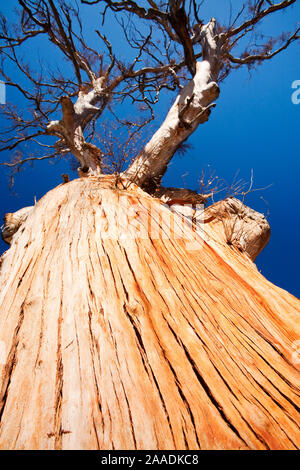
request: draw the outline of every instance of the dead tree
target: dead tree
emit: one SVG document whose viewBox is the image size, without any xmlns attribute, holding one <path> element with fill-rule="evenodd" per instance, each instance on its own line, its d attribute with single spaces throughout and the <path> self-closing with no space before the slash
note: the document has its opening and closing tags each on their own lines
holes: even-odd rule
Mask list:
<svg viewBox="0 0 300 470">
<path fill-rule="evenodd" d="M 213 17 L 205 22 L 201 16 L 201 2 L 178 0 L 166 2 L 122 0 L 82 1 L 80 5 L 60 0 L 19 0 L 18 17 L 12 26 L 1 16 L 1 75 L 7 86 L 18 89 L 26 107 L 9 104 L 1 109 L 10 126 L 1 133 L 1 149 L 12 152 L 12 160 L 4 164 L 14 170 L 29 161 L 74 156 L 78 161 L 80 178 L 64 182 L 31 207 L 6 216 L 3 237 L 11 246 L 1 259 L 0 274 L 0 449 L 299 449 L 299 300 L 268 282 L 257 270 L 254 259 L 268 241 L 270 230 L 266 219 L 232 198 L 197 212 L 197 205 L 204 204 L 209 196 L 178 188 L 161 188 L 161 180 L 174 154 L 200 125 L 207 121 L 220 92 L 220 84 L 236 67 L 253 67 L 272 58 L 299 39 L 299 28 L 267 40 L 259 47 L 246 40 L 268 17 L 293 8 L 295 0 L 276 2 L 265 0 L 245 2 L 227 26 Z M 107 159 L 112 149 L 99 130 L 99 121 L 109 118 L 129 132 L 129 143 L 155 116 L 155 106 L 163 91 L 178 93 L 164 121 L 130 161 L 130 152 L 122 152 L 120 166 L 110 166 L 114 174 L 108 175 Z M 57 67 L 27 63 L 24 50 L 37 38 L 50 44 L 57 52 Z M 103 29 L 114 13 L 130 49 L 127 62 L 121 61 Z M 82 8 L 92 8 L 99 20 L 95 33 L 99 46 L 86 44 Z M 137 118 L 126 118 L 120 109 L 130 103 Z M 26 154 L 29 144 L 40 154 Z M 247 46 L 241 54 L 241 43 Z M 65 65 L 59 70 L 59 59 Z"/>
</svg>

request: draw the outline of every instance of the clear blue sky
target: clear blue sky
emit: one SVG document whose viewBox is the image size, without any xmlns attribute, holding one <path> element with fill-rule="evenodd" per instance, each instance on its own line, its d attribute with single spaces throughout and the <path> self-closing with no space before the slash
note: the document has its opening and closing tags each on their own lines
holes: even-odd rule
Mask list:
<svg viewBox="0 0 300 470">
<path fill-rule="evenodd" d="M 215 170 L 217 175 L 231 181 L 236 171 L 240 169 L 240 176 L 248 181 L 253 168 L 255 187 L 264 187 L 272 183 L 272 187 L 262 192 L 256 192 L 248 196 L 246 203 L 255 209 L 265 213 L 269 212 L 268 220 L 271 226 L 271 238 L 269 244 L 257 259 L 258 268 L 272 282 L 300 297 L 299 267 L 300 263 L 299 177 L 300 173 L 299 145 L 300 125 L 300 105 L 293 104 L 291 99 L 293 82 L 300 79 L 300 47 L 299 42 L 270 61 L 266 62 L 251 74 L 245 69 L 234 71 L 221 86 L 221 94 L 208 122 L 200 127 L 189 141 L 193 147 L 184 157 L 176 156 L 172 161 L 164 178 L 164 185 L 197 189 L 201 170 L 209 167 Z M 38 200 L 49 190 L 62 182 L 61 174 L 67 172 L 71 174 L 70 168 L 66 162 L 60 162 L 54 165 L 45 162 L 36 163 L 33 168 L 27 167 L 15 178 L 14 194 L 8 190 L 8 173 L 4 168 L 0 168 L 0 218 L 7 212 L 13 212 L 22 207 L 33 204 L 35 195 Z M 291 30 L 291 25 L 300 20 L 300 2 L 298 1 L 290 13 L 278 13 L 269 21 L 267 26 L 271 31 Z M 225 23 L 229 17 L 228 1 L 209 0 L 204 8 L 203 15 L 205 20 L 213 16 Z M 97 7 L 85 9 L 84 22 L 93 26 L 97 20 Z M 1 7 L 1 11 L 11 19 L 13 6 L 17 2 L 13 1 Z M 7 88 L 7 100 L 18 104 L 18 95 Z M 161 120 L 168 108 L 164 99 L 158 112 Z M 49 49 L 47 56 L 48 61 L 55 61 L 55 54 Z M 11 155 L 2 153 L 0 157 L 1 161 L 8 160 Z M 1 240 L 0 247 L 1 253 L 8 248 Z M 117 33 L 114 38 L 116 45 L 121 43 Z"/>
</svg>

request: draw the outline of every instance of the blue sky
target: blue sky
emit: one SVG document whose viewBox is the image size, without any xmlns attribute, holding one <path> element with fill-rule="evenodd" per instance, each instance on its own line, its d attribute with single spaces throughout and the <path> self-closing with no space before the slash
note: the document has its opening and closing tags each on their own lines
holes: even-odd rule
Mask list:
<svg viewBox="0 0 300 470">
<path fill-rule="evenodd" d="M 187 187 L 191 189 L 197 189 L 201 170 L 211 168 L 219 176 L 231 182 L 238 169 L 240 177 L 249 181 L 252 169 L 254 174 L 254 187 L 259 188 L 273 184 L 270 188 L 250 194 L 246 200 L 246 204 L 268 215 L 268 219 L 271 226 L 271 238 L 269 244 L 257 259 L 257 266 L 266 278 L 300 298 L 299 266 L 300 262 L 299 178 L 300 174 L 299 144 L 300 126 L 300 105 L 292 104 L 292 83 L 296 80 L 300 80 L 300 46 L 299 42 L 249 74 L 247 69 L 234 70 L 221 86 L 221 94 L 208 122 L 200 127 L 189 141 L 193 146 L 184 157 L 176 156 L 172 161 L 163 181 L 165 186 Z M 0 166 L 0 218 L 7 212 L 13 212 L 22 207 L 33 204 L 35 196 L 38 200 L 49 190 L 62 182 L 61 174 L 67 172 L 71 175 L 71 171 L 68 163 L 62 161 L 56 164 L 50 164 L 46 162 L 36 163 L 33 168 L 27 166 L 16 177 L 13 192 L 8 189 L 8 172 Z M 300 3 L 299 0 L 289 13 L 278 13 L 268 21 L 266 28 L 279 33 L 283 30 L 290 30 L 292 24 L 300 20 Z M 206 20 L 213 16 L 225 23 L 229 17 L 228 2 L 223 2 L 210 0 L 203 8 L 203 16 Z M 97 7 L 85 9 L 84 21 L 92 27 L 98 19 L 96 13 Z M 159 110 L 159 119 L 163 119 L 167 110 L 167 100 L 162 100 Z M 2 12 L 11 18 L 13 2 L 0 7 Z M 7 87 L 7 99 L 18 105 L 18 96 Z M 47 61 L 55 60 L 55 54 L 50 48 L 47 52 Z M 11 155 L 2 153 L 0 157 L 1 161 L 8 160 Z M 0 241 L 0 252 L 7 250 L 7 245 Z M 114 33 L 115 45 L 120 44 L 120 37 Z M 112 24 L 107 24 L 106 28 L 112 28 Z"/>
</svg>

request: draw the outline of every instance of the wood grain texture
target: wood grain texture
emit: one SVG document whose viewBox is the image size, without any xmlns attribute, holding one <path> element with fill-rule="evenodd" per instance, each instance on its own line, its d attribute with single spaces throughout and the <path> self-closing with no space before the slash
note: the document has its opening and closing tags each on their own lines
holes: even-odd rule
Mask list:
<svg viewBox="0 0 300 470">
<path fill-rule="evenodd" d="M 133 185 L 126 189 L 115 187 L 112 177 L 78 179 L 55 188 L 39 201 L 13 240 L 2 261 L 0 277 L 0 344 L 2 348 L 0 371 L 0 449 L 296 449 L 300 447 L 299 418 L 299 368 L 293 359 L 293 343 L 300 339 L 299 317 L 300 301 L 264 278 L 247 255 L 227 244 L 218 219 L 206 224 L 204 240 L 190 228 L 185 238 L 175 238 L 180 216 L 175 215 L 171 236 L 133 238 L 123 218 L 124 214 L 147 229 L 146 209 L 151 206 L 152 225 L 158 228 L 169 209 Z M 106 234 L 117 225 L 121 228 L 114 239 Z"/>
</svg>

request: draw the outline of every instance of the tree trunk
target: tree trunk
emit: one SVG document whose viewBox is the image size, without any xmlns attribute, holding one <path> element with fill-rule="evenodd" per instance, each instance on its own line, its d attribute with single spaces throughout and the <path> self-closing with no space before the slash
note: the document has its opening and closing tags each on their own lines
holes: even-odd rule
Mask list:
<svg viewBox="0 0 300 470">
<path fill-rule="evenodd" d="M 179 238 L 180 217 L 174 213 L 169 236 L 166 230 L 156 236 L 164 218 L 168 219 L 171 213 L 167 207 L 135 186 L 124 189 L 111 177 L 88 177 L 63 184 L 46 194 L 36 205 L 13 239 L 11 248 L 3 256 L 0 279 L 0 449 L 295 449 L 300 447 L 299 420 L 299 363 L 295 346 L 300 337 L 299 322 L 300 301 L 264 278 L 246 253 L 227 243 L 219 222 L 211 216 L 206 222 L 204 238 L 190 225 Z M 151 208 L 151 232 L 148 237 L 149 222 L 147 212 Z"/>
</svg>

